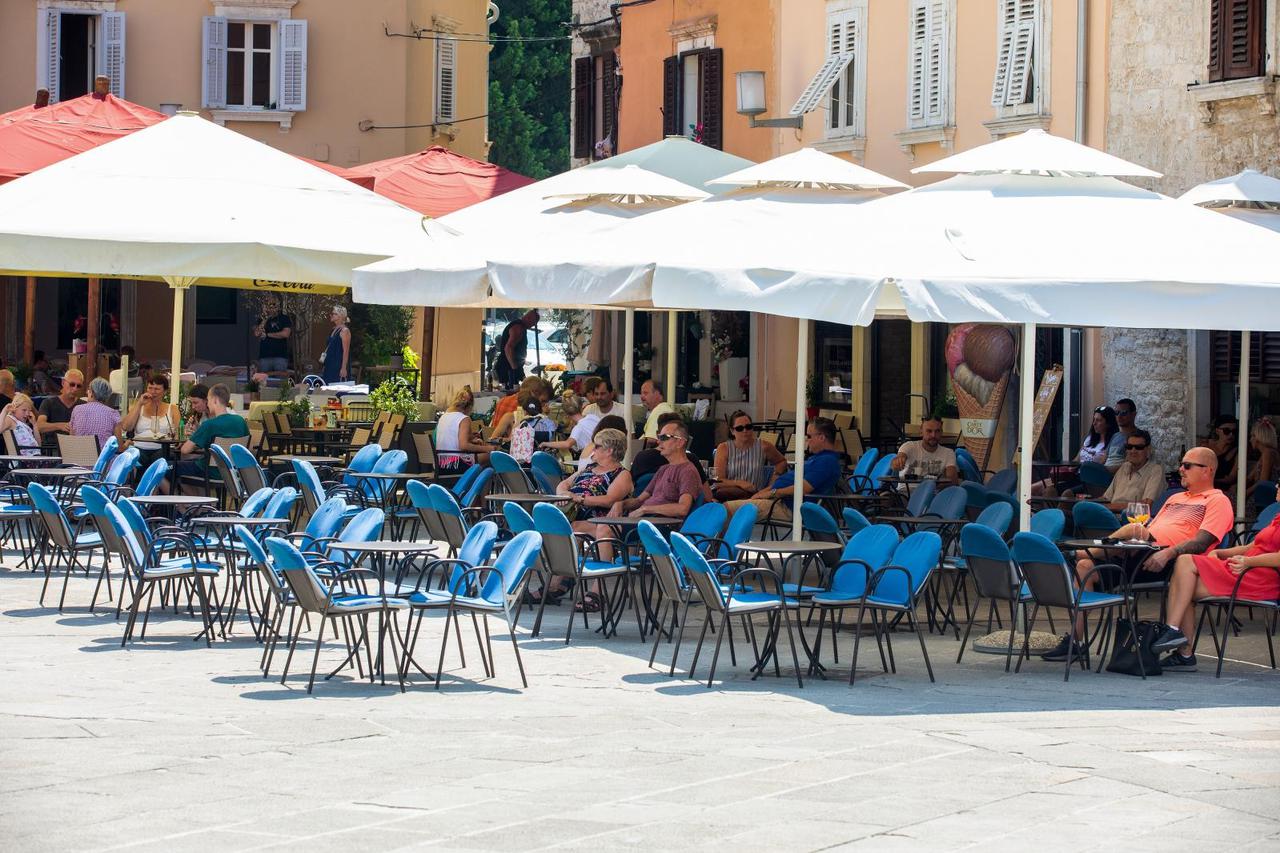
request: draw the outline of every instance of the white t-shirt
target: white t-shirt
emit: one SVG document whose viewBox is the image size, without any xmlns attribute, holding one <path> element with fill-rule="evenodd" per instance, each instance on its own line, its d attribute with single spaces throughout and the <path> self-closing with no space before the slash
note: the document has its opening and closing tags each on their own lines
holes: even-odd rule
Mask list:
<svg viewBox="0 0 1280 853">
<path fill-rule="evenodd" d="M 570 434 L 570 438 L 573 443 L 572 451 L 581 452 L 591 440 L 593 434 L 602 416 L 595 414 L 583 416 L 573 428 Z"/>
<path fill-rule="evenodd" d="M 934 477 L 942 477 L 948 467 L 957 466 L 955 451 L 951 448 L 940 445 L 932 452 L 926 450 L 921 441 L 909 441 L 902 445 L 898 452 L 906 456 L 906 463 L 903 469 L 903 473 Z"/>
<path fill-rule="evenodd" d="M 659 427 L 658 422 L 659 418 L 664 414 L 676 411 L 674 407 L 670 402 L 663 401 L 655 406 L 649 413 L 645 425 L 643 436 L 648 439 L 653 439 L 657 437 Z"/>
<path fill-rule="evenodd" d="M 618 407 L 617 401 L 611 401 L 609 410 L 602 411 L 598 403 L 590 403 L 583 408 L 583 412 L 584 416 L 589 416 L 594 415 L 602 417 L 608 415 L 615 414 L 621 416 L 621 411 L 615 411 Z"/>
</svg>

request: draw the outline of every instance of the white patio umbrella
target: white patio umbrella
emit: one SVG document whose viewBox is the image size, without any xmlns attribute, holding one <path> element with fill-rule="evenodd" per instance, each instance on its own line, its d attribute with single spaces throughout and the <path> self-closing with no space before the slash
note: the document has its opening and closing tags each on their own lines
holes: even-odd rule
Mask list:
<svg viewBox="0 0 1280 853">
<path fill-rule="evenodd" d="M 708 188 L 723 189 L 723 194 L 647 216 L 599 233 L 590 241 L 567 240 L 532 247 L 529 253 L 490 263 L 490 278 L 506 292 L 594 293 L 610 300 L 648 302 L 666 308 L 744 310 L 796 316 L 785 309 L 789 294 L 774 292 L 767 298 L 744 303 L 734 294 L 773 271 L 761 271 L 756 265 L 805 232 L 841 219 L 853 207 L 881 197 L 878 190 L 906 185 L 852 163 L 812 149 L 803 149 L 709 181 Z M 804 433 L 803 416 L 808 354 L 807 325 L 801 323 L 798 341 L 796 419 L 796 442 Z M 799 538 L 801 492 L 795 492 L 793 508 L 793 535 Z M 803 450 L 797 449 L 796 482 L 803 481 Z M 875 283 L 863 289 L 866 297 L 872 301 L 879 288 Z M 657 295 L 659 279 L 665 281 L 667 295 L 661 301 Z M 724 282 L 723 291 L 707 284 L 712 279 Z M 875 306 L 869 304 L 866 322 L 874 315 Z"/>
<path fill-rule="evenodd" d="M 1247 169 L 1238 174 L 1199 185 L 1180 196 L 1179 200 L 1205 207 L 1245 222 L 1280 233 L 1280 181 L 1255 170 Z M 1244 520 L 1246 512 L 1246 491 L 1247 471 L 1242 463 L 1246 458 L 1249 431 L 1248 418 L 1250 403 L 1250 371 L 1251 331 L 1241 330 L 1241 358 L 1239 380 L 1239 410 L 1242 421 L 1238 430 L 1236 503 L 1237 519 Z"/>
<path fill-rule="evenodd" d="M 171 394 L 176 401 L 180 368 L 183 291 L 195 283 L 308 292 L 339 292 L 349 284 L 352 267 L 409 250 L 423 239 L 422 216 L 338 176 L 187 112 L 0 186 L 0 272 L 19 275 L 90 276 L 164 279 L 175 291 Z"/>
</svg>

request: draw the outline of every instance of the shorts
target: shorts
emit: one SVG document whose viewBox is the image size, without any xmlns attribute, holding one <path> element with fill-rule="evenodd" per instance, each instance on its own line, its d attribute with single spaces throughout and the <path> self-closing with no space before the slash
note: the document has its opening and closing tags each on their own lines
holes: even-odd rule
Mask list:
<svg viewBox="0 0 1280 853">
<path fill-rule="evenodd" d="M 258 359 L 258 370 L 261 372 L 283 372 L 289 370 L 289 361 L 287 357 L 264 357 Z"/>
</svg>

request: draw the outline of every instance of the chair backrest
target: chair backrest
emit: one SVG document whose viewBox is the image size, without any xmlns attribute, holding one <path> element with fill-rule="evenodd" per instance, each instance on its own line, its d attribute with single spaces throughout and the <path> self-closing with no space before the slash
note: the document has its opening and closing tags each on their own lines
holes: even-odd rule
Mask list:
<svg viewBox="0 0 1280 853">
<path fill-rule="evenodd" d="M 552 483 L 557 483 L 565 477 L 560 464 L 556 457 L 545 451 L 540 450 L 533 453 L 530 460 L 530 466 L 533 471 L 541 471 Z"/>
<path fill-rule="evenodd" d="M 538 559 L 543 546 L 540 534 L 533 531 L 524 531 L 507 543 L 494 562 L 493 567 L 498 571 L 488 576 L 479 592 L 479 597 L 493 604 L 502 604 L 517 592 L 527 572 Z"/>
<path fill-rule="evenodd" d="M 503 515 L 508 529 L 511 533 L 516 534 L 529 530 L 535 530 L 534 519 L 520 504 L 508 501 L 502 507 Z"/>
<path fill-rule="evenodd" d="M 27 490 L 35 510 L 40 517 L 52 542 L 60 548 L 72 549 L 74 537 L 65 512 L 51 491 L 41 483 L 28 483 Z"/>
<path fill-rule="evenodd" d="M 370 508 L 361 511 L 349 520 L 338 535 L 339 542 L 356 543 L 373 542 L 378 540 L 381 536 L 385 517 L 383 510 L 376 508 Z M 327 550 L 330 558 L 342 562 L 347 559 L 346 554 L 336 542 Z"/>
<path fill-rule="evenodd" d="M 94 473 L 100 477 L 119 450 L 119 443 L 114 435 L 109 437 L 102 445 L 94 464 Z"/>
<path fill-rule="evenodd" d="M 260 516 L 275 493 L 274 489 L 268 487 L 256 491 L 245 499 L 239 510 L 239 514 L 247 519 Z"/>
<path fill-rule="evenodd" d="M 434 471 L 436 464 L 434 442 L 430 430 L 411 434 L 420 471 L 429 472 Z"/>
<path fill-rule="evenodd" d="M 985 597 L 1008 601 L 1017 599 L 1020 593 L 1021 579 L 1008 547 L 999 532 L 984 524 L 973 522 L 961 529 L 960 542 L 961 553 L 980 594 Z"/>
<path fill-rule="evenodd" d="M 895 454 L 885 454 L 879 458 L 873 466 L 869 480 L 869 485 L 861 489 L 859 493 L 865 494 L 874 492 L 878 490 L 882 487 L 881 478 L 893 475 L 891 465 L 896 456 Z"/>
<path fill-rule="evenodd" d="M 638 495 L 644 492 L 655 476 L 655 472 L 648 472 L 635 479 L 633 489 L 634 493 Z"/>
<path fill-rule="evenodd" d="M 1062 537 L 1065 527 L 1065 513 L 1059 508 L 1041 509 L 1031 516 L 1030 531 L 1038 534 L 1052 541 L 1056 541 Z"/>
<path fill-rule="evenodd" d="M 802 530 L 814 541 L 827 542 L 839 542 L 843 545 L 843 538 L 836 521 L 827 509 L 819 504 L 812 502 L 804 502 L 801 506 L 801 512 Z"/>
<path fill-rule="evenodd" d="M 118 486 L 125 485 L 138 463 L 139 451 L 132 447 L 118 455 L 109 463 L 103 481 L 111 485 Z"/>
<path fill-rule="evenodd" d="M 842 519 L 844 523 L 847 535 L 851 537 L 855 535 L 860 531 L 872 525 L 870 521 L 861 511 L 853 507 L 845 507 L 842 511 Z"/>
<path fill-rule="evenodd" d="M 1076 535 L 1087 538 L 1096 538 L 1108 536 L 1117 529 L 1119 525 L 1116 515 L 1104 505 L 1090 501 L 1079 501 L 1072 506 L 1072 514 Z"/>
<path fill-rule="evenodd" d="M 716 537 L 725 526 L 727 518 L 727 509 L 723 504 L 715 503 L 706 503 L 691 511 L 678 530 L 687 537 L 696 537 L 705 538 Z"/>
<path fill-rule="evenodd" d="M 1013 518 L 1013 508 L 1007 503 L 1001 502 L 988 505 L 977 517 L 973 523 L 989 528 L 1002 537 L 1007 534 Z"/>
<path fill-rule="evenodd" d="M 840 554 L 836 570 L 832 577 L 831 590 L 851 597 L 859 597 L 864 594 L 868 580 L 875 571 L 887 564 L 900 542 L 898 532 L 890 525 L 879 524 L 866 526 L 851 537 Z M 853 559 L 861 562 L 839 565 Z"/>
<path fill-rule="evenodd" d="M 556 576 L 575 578 L 580 564 L 580 551 L 570 523 L 562 511 L 552 504 L 540 502 L 534 505 L 532 513 L 535 529 L 542 535 L 543 541 L 542 546 L 548 570 Z"/>
<path fill-rule="evenodd" d="M 320 612 L 324 610 L 328 596 L 328 590 L 295 546 L 283 538 L 269 537 L 265 543 L 277 570 L 283 575 L 285 582 L 292 591 L 299 607 L 308 612 Z"/>
<path fill-rule="evenodd" d="M 648 521 L 641 521 L 637 526 L 637 534 L 645 554 L 649 560 L 658 583 L 660 593 L 664 598 L 678 601 L 682 599 L 684 590 L 687 585 L 676 562 L 670 545 L 655 525 Z M 744 509 L 750 505 L 744 505 Z"/>
<path fill-rule="evenodd" d="M 676 532 L 671 534 L 671 547 L 677 561 L 689 581 L 708 610 L 723 612 L 726 608 L 726 599 L 718 579 L 703 554 L 684 536 Z"/>
<path fill-rule="evenodd" d="M 906 508 L 907 513 L 912 516 L 920 516 L 925 513 L 936 492 L 936 479 L 926 478 L 916 485 L 908 498 Z"/>
<path fill-rule="evenodd" d="M 1271 524 L 1280 512 L 1280 502 L 1273 502 L 1264 508 L 1258 515 L 1249 532 L 1251 539 Z"/>
<path fill-rule="evenodd" d="M 546 495 L 554 495 L 559 482 L 552 479 L 543 471 L 532 467 L 529 472 L 533 480 L 537 492 Z"/>
<path fill-rule="evenodd" d="M 919 531 L 910 535 L 899 544 L 893 554 L 890 564 L 905 568 L 910 576 L 910 586 L 901 572 L 891 571 L 883 575 L 872 593 L 875 599 L 906 607 L 914 598 L 938 564 L 942 544 L 939 535 L 931 531 Z"/>
<path fill-rule="evenodd" d="M 982 482 L 982 475 L 974 457 L 965 447 L 958 447 L 955 452 L 958 470 L 963 480 L 966 481 L 980 483 Z"/>
<path fill-rule="evenodd" d="M 19 455 L 20 449 L 16 442 L 14 434 L 12 430 L 7 430 L 0 435 L 3 439 L 5 451 L 4 452 L 9 455 Z"/>
<path fill-rule="evenodd" d="M 377 460 L 371 472 L 381 474 L 400 474 L 405 472 L 408 462 L 407 452 L 397 449 L 384 452 Z M 396 488 L 395 483 L 389 480 L 365 479 L 361 487 L 367 496 L 381 500 Z"/>
<path fill-rule="evenodd" d="M 165 478 L 169 470 L 169 464 L 164 458 L 158 458 L 148 467 L 141 477 L 135 491 L 136 496 L 149 496 L 155 493 L 159 485 Z"/>
<path fill-rule="evenodd" d="M 458 551 L 458 559 L 472 567 L 487 563 L 491 555 L 498 536 L 498 528 L 494 522 L 485 520 L 477 523 L 468 531 Z"/>
<path fill-rule="evenodd" d="M 1253 506 L 1259 511 L 1267 507 L 1276 502 L 1277 486 L 1275 481 L 1271 480 L 1259 480 L 1256 485 L 1253 495 Z"/>
<path fill-rule="evenodd" d="M 383 453 L 383 449 L 378 444 L 366 444 L 352 457 L 347 467 L 350 472 L 361 473 L 367 473 L 373 471 Z M 346 476 L 343 484 L 357 489 L 362 481 L 358 478 Z"/>
<path fill-rule="evenodd" d="M 102 537 L 106 549 L 111 553 L 121 554 L 123 549 L 122 543 L 107 515 L 105 508 L 111 501 L 103 490 L 96 486 L 90 485 L 82 485 L 79 491 L 80 498 L 84 505 L 86 510 Z"/>
<path fill-rule="evenodd" d="M 1017 484 L 1017 471 L 1012 468 L 1006 468 L 992 475 L 985 485 L 989 490 L 1009 494 L 1014 494 Z"/>
<path fill-rule="evenodd" d="M 249 528 L 238 527 L 233 530 L 242 544 L 248 560 L 257 566 L 268 587 L 279 599 L 287 588 L 282 576 L 275 569 L 274 561 L 264 545 Z"/>
<path fill-rule="evenodd" d="M 495 475 L 492 469 L 486 467 L 474 478 L 460 501 L 463 506 L 478 506 L 488 491 Z"/>
<path fill-rule="evenodd" d="M 468 530 L 459 504 L 448 490 L 437 484 L 429 484 L 427 490 L 430 502 L 440 526 L 441 538 L 455 550 L 460 547 Z"/>
<path fill-rule="evenodd" d="M 235 444 L 230 447 L 229 456 L 244 489 L 250 493 L 270 485 L 265 471 L 259 463 L 252 450 L 245 445 Z"/>
<path fill-rule="evenodd" d="M 527 477 L 514 457 L 503 451 L 493 451 L 490 455 L 490 467 L 501 484 L 504 491 L 518 493 L 530 491 L 531 487 Z"/>
<path fill-rule="evenodd" d="M 433 541 L 445 541 L 445 534 L 438 515 L 434 507 L 427 484 L 423 481 L 414 479 L 409 481 L 405 484 L 405 490 L 411 506 L 414 508 L 427 532 L 428 537 Z"/>
<path fill-rule="evenodd" d="M 143 514 L 138 504 L 128 500 L 124 500 L 113 504 L 118 510 L 140 543 L 149 545 L 152 539 L 152 534 L 146 518 Z"/>
<path fill-rule="evenodd" d="M 724 543 L 713 556 L 722 559 L 737 559 L 737 546 L 750 540 L 758 515 L 758 510 L 754 504 L 744 503 L 732 515 L 722 537 Z"/>
<path fill-rule="evenodd" d="M 123 501 L 118 504 L 107 502 L 102 508 L 121 547 L 118 553 L 129 567 L 136 573 L 140 573 L 146 565 L 147 553 L 144 538 L 140 537 L 135 528 L 137 521 L 127 517 L 127 507 L 136 507 L 128 501 Z"/>
<path fill-rule="evenodd" d="M 283 487 L 275 491 L 266 505 L 263 512 L 263 518 L 289 518 L 298 496 L 298 490 L 292 487 Z"/>
<path fill-rule="evenodd" d="M 1071 607 L 1074 603 L 1073 573 L 1067 566 L 1062 554 L 1052 541 L 1038 534 L 1029 532 L 1020 532 L 1014 535 L 1012 546 L 1012 555 L 1019 567 L 1032 595 L 1040 605 L 1054 607 Z"/>
<path fill-rule="evenodd" d="M 927 513 L 946 519 L 959 519 L 964 515 L 968 499 L 968 494 L 965 489 L 957 485 L 948 487 L 937 493 L 929 503 Z"/>
<path fill-rule="evenodd" d="M 304 530 L 307 536 L 313 539 L 320 539 L 335 535 L 348 508 L 347 503 L 341 498 L 335 497 L 325 501 L 312 513 Z"/>
<path fill-rule="evenodd" d="M 291 463 L 295 473 L 296 482 L 308 512 L 313 513 L 327 498 L 322 483 L 314 466 L 309 461 L 293 458 Z"/>
<path fill-rule="evenodd" d="M 1080 479 L 1089 489 L 1092 494 L 1101 494 L 1112 481 L 1113 475 L 1104 465 L 1094 462 L 1084 462 L 1080 464 L 1079 473 Z"/>
<path fill-rule="evenodd" d="M 465 496 L 468 490 L 483 470 L 492 470 L 479 465 L 471 465 L 460 475 L 455 483 L 450 487 L 450 491 L 460 500 Z"/>
<path fill-rule="evenodd" d="M 237 505 L 244 499 L 245 491 L 228 451 L 224 446 L 215 442 L 208 447 L 210 458 L 229 494 Z"/>
<path fill-rule="evenodd" d="M 1153 519 L 1158 514 L 1160 510 L 1171 496 L 1185 491 L 1183 487 L 1180 486 L 1167 489 L 1162 493 L 1150 507 L 1150 514 Z M 1274 493 L 1274 486 L 1272 487 Z"/>
<path fill-rule="evenodd" d="M 874 466 L 880 457 L 880 451 L 874 447 L 865 451 L 858 459 L 852 472 L 851 489 L 856 492 L 866 486 L 866 482 Z"/>
<path fill-rule="evenodd" d="M 59 453 L 64 463 L 93 469 L 96 476 L 100 476 L 102 472 L 98 467 L 98 463 L 101 458 L 97 445 L 97 440 L 95 436 L 75 436 L 58 432 L 57 437 L 59 448 Z M 102 461 L 103 469 L 107 462 Z"/>
</svg>

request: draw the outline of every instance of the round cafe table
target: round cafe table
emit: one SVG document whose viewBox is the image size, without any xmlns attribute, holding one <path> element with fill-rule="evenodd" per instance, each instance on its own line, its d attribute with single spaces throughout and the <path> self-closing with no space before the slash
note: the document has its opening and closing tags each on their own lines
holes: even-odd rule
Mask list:
<svg viewBox="0 0 1280 853">
<path fill-rule="evenodd" d="M 62 462 L 62 457 L 58 456 L 14 454 L 2 454 L 0 457 L 0 463 L 25 463 L 33 465 L 38 465 L 42 464 L 51 465 L 56 465 Z"/>
<path fill-rule="evenodd" d="M 806 594 L 803 583 L 805 567 L 815 560 L 821 560 L 824 556 L 844 550 L 840 542 L 801 541 L 787 540 L 766 541 L 756 540 L 742 543 L 737 546 L 740 559 L 754 555 L 758 561 L 762 558 L 767 568 L 778 575 L 784 596 L 798 598 Z M 820 662 L 815 648 L 809 645 L 801 623 L 794 626 L 800 636 L 801 643 L 809 662 L 809 671 L 825 679 L 824 668 Z M 770 659 L 777 654 L 777 630 L 775 629 L 753 670 L 757 676 L 762 673 Z M 800 568 L 796 575 L 794 585 L 787 582 L 788 566 L 797 562 Z M 781 568 L 775 568 L 774 557 L 779 558 Z"/>
<path fill-rule="evenodd" d="M 291 520 L 284 518 L 245 517 L 238 515 L 208 515 L 191 518 L 191 527 L 203 527 L 217 534 L 216 542 L 205 541 L 205 548 L 217 547 L 229 569 L 238 565 L 238 557 L 235 550 L 238 543 L 233 536 L 235 529 L 242 528 L 253 530 L 274 527 L 288 529 Z M 229 571 L 226 576 L 231 593 L 230 602 L 223 616 L 221 633 L 224 638 L 231 629 L 242 597 L 244 598 L 246 616 L 257 639 L 263 642 L 266 638 L 264 633 L 265 627 L 259 612 L 259 624 L 255 625 L 253 619 L 252 597 L 248 590 L 248 577 L 258 567 L 250 561 L 241 572 Z M 261 539 L 262 533 L 257 533 L 254 538 Z"/>
<path fill-rule="evenodd" d="M 216 506 L 218 502 L 217 498 L 205 496 L 185 495 L 170 495 L 133 496 L 126 499 L 144 508 L 154 508 L 167 513 L 170 518 L 177 520 L 180 514 L 185 514 L 198 507 Z"/>
</svg>

